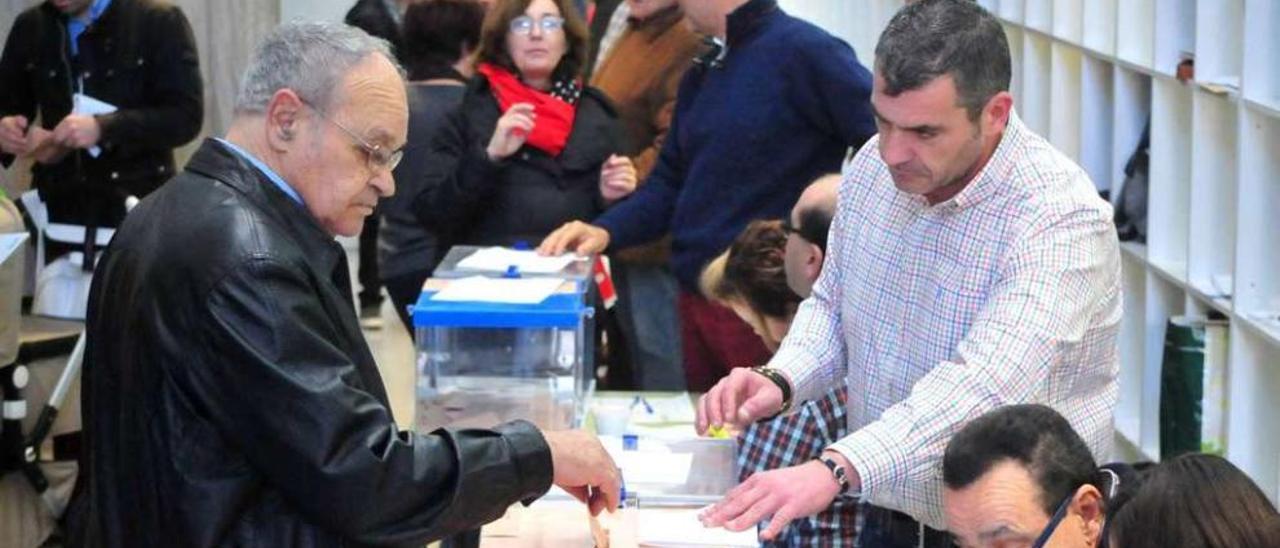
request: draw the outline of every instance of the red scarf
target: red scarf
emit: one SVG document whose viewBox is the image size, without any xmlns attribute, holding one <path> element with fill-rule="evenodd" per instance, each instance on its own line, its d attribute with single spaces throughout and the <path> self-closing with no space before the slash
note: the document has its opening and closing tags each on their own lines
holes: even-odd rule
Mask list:
<svg viewBox="0 0 1280 548">
<path fill-rule="evenodd" d="M 506 113 L 512 105 L 520 103 L 529 103 L 533 105 L 536 118 L 533 131 L 526 137 L 526 144 L 543 151 L 557 158 L 565 147 L 574 123 L 577 107 L 556 96 L 535 89 L 526 85 L 510 72 L 500 67 L 482 62 L 477 68 L 478 72 L 486 76 L 502 113 Z"/>
</svg>

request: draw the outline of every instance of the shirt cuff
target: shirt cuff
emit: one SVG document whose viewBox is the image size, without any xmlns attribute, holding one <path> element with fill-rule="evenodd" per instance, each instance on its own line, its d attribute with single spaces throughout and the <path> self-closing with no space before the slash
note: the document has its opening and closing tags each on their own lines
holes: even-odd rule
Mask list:
<svg viewBox="0 0 1280 548">
<path fill-rule="evenodd" d="M 768 366 L 782 373 L 785 378 L 790 382 L 792 390 L 792 410 L 799 408 L 802 403 L 820 398 L 833 384 L 836 380 L 830 378 L 830 374 L 821 370 L 821 367 L 817 366 L 818 360 L 795 345 L 789 346 L 785 345 L 770 361 Z"/>
</svg>

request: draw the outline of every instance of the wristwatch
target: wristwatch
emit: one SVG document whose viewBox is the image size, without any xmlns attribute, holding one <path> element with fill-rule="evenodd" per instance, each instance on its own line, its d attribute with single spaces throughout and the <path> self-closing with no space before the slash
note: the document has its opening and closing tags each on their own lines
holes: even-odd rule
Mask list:
<svg viewBox="0 0 1280 548">
<path fill-rule="evenodd" d="M 829 469 L 839 486 L 839 494 L 843 494 L 847 493 L 850 487 L 850 483 L 848 478 L 846 469 L 839 465 L 833 458 L 826 456 L 821 456 L 818 460 Z"/>
<path fill-rule="evenodd" d="M 785 377 L 776 369 L 764 366 L 751 367 L 752 371 L 765 377 L 778 386 L 782 393 L 783 400 L 780 410 L 771 416 L 761 419 L 761 421 L 770 420 L 791 410 L 793 403 L 793 396 L 792 387 Z"/>
</svg>

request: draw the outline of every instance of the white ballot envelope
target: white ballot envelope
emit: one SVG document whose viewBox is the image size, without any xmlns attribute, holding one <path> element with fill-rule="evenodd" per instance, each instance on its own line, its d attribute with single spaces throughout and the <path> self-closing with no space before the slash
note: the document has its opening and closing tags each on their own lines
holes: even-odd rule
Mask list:
<svg viewBox="0 0 1280 548">
<path fill-rule="evenodd" d="M 108 114 L 115 112 L 119 109 L 116 106 L 79 92 L 73 95 L 73 114 L 92 116 Z M 97 145 L 88 149 L 88 153 L 95 158 L 101 154 L 101 149 Z"/>
</svg>

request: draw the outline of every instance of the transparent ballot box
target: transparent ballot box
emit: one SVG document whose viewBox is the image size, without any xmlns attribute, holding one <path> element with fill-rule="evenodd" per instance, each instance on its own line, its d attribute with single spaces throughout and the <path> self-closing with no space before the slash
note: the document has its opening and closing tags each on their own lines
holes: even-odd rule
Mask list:
<svg viewBox="0 0 1280 548">
<path fill-rule="evenodd" d="M 586 339 L 593 331 L 593 310 L 585 305 L 580 284 L 564 279 L 491 279 L 473 277 L 448 280 L 429 279 L 412 311 L 417 351 L 416 428 L 425 433 L 440 427 L 463 428 L 486 428 L 517 419 L 527 420 L 546 430 L 566 429 L 580 425 L 588 387 L 584 367 L 588 345 Z"/>
</svg>

